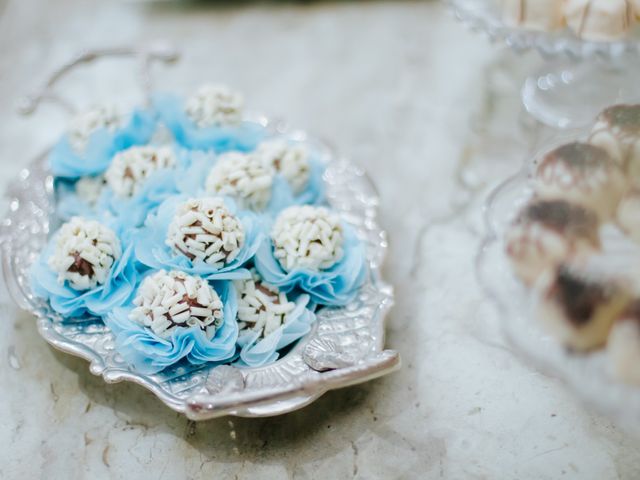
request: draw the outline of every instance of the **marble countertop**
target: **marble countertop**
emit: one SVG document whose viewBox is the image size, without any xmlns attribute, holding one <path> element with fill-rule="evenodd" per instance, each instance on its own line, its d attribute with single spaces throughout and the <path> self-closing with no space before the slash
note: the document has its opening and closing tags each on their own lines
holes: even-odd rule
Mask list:
<svg viewBox="0 0 640 480">
<path fill-rule="evenodd" d="M 301 411 L 270 419 L 225 418 L 196 424 L 167 409 L 148 392 L 131 384 L 107 385 L 89 373 L 85 362 L 54 351 L 38 337 L 33 319 L 13 307 L 4 288 L 0 288 L 0 444 L 0 478 L 301 478 L 594 479 L 640 478 L 640 442 L 586 409 L 557 381 L 530 369 L 501 339 L 494 308 L 484 297 L 473 275 L 473 260 L 482 234 L 481 207 L 486 194 L 498 181 L 513 171 L 544 134 L 519 111 L 518 88 L 529 65 L 538 61 L 535 55 L 518 58 L 460 27 L 440 3 L 424 1 L 317 2 L 183 2 L 167 3 L 12 0 L 0 0 L 0 184 L 2 188 L 61 132 L 64 115 L 49 105 L 27 119 L 14 114 L 17 98 L 40 85 L 46 74 L 82 47 L 142 43 L 163 37 L 179 45 L 185 55 L 178 65 L 153 71 L 157 85 L 185 90 L 204 80 L 222 80 L 247 92 L 248 103 L 331 140 L 338 149 L 370 173 L 382 197 L 381 220 L 390 235 L 390 255 L 384 272 L 397 289 L 397 302 L 388 319 L 387 345 L 402 352 L 404 367 L 397 373 L 364 385 L 329 393 Z M 60 90 L 82 103 L 112 95 L 134 96 L 133 65 L 109 61 L 72 75 Z"/>
</svg>

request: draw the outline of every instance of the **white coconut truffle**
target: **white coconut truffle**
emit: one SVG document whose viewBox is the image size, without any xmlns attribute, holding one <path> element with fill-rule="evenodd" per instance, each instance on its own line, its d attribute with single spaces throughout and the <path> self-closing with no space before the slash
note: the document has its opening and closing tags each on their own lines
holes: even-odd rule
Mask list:
<svg viewBox="0 0 640 480">
<path fill-rule="evenodd" d="M 178 207 L 174 217 L 168 229 L 166 244 L 179 254 L 185 255 L 192 261 L 199 260 L 217 268 L 222 268 L 236 258 L 245 242 L 245 234 L 244 229 L 239 219 L 229 212 L 222 199 L 214 197 L 212 198 L 190 199 Z"/>
<path fill-rule="evenodd" d="M 122 121 L 122 117 L 117 108 L 112 105 L 105 105 L 93 108 L 76 115 L 70 122 L 67 132 L 67 137 L 70 145 L 75 151 L 80 153 L 84 151 L 92 134 L 103 128 L 111 132 L 113 132 L 121 126 Z"/>
<path fill-rule="evenodd" d="M 640 189 L 640 105 L 617 105 L 605 109 L 599 116 L 593 129 L 589 142 L 606 150 L 612 158 L 616 160 L 622 168 L 626 170 L 631 183 Z"/>
<path fill-rule="evenodd" d="M 77 181 L 75 187 L 78 197 L 84 202 L 93 207 L 97 202 L 102 192 L 105 185 L 105 179 L 101 174 L 100 176 L 90 177 L 83 177 Z"/>
<path fill-rule="evenodd" d="M 538 31 L 551 31 L 556 30 L 564 26 L 563 0 L 502 0 L 503 21 L 508 25 Z"/>
<path fill-rule="evenodd" d="M 168 338 L 177 327 L 196 327 L 203 331 L 209 339 L 213 338 L 217 329 L 222 325 L 224 319 L 223 312 L 223 304 L 217 292 L 202 278 L 177 271 L 168 272 L 161 270 L 144 279 L 137 291 L 134 300 L 135 307 L 129 314 L 129 319 L 149 328 L 157 335 Z"/>
<path fill-rule="evenodd" d="M 244 103 L 243 95 L 223 85 L 210 84 L 201 86 L 187 101 L 185 107 L 186 113 L 191 120 L 200 128 L 216 126 L 223 126 L 236 125 L 240 123 L 242 119 Z"/>
<path fill-rule="evenodd" d="M 264 338 L 288 321 L 287 317 L 295 308 L 295 303 L 289 301 L 286 294 L 275 287 L 262 282 L 258 274 L 253 270 L 251 279 L 233 281 L 238 297 L 238 318 L 240 331 L 250 331 L 259 333 L 259 338 Z"/>
<path fill-rule="evenodd" d="M 626 383 L 634 385 L 640 385 L 640 300 L 635 300 L 622 312 L 614 324 L 607 341 L 607 354 L 611 368 L 616 378 Z"/>
<path fill-rule="evenodd" d="M 120 241 L 112 230 L 96 221 L 78 217 L 74 217 L 61 227 L 56 237 L 55 251 L 48 261 L 50 268 L 58 274 L 58 280 L 62 285 L 66 280 L 70 287 L 76 290 L 86 290 L 104 284 L 115 261 L 119 259 L 122 253 Z"/>
<path fill-rule="evenodd" d="M 271 190 L 273 182 L 273 170 L 262 162 L 257 157 L 237 152 L 229 152 L 220 156 L 207 177 L 205 186 L 207 193 L 215 195 L 229 196 L 233 197 L 240 207 L 256 210 L 264 210 L 271 198 Z"/>
<path fill-rule="evenodd" d="M 157 147 L 153 146 L 134 146 L 115 155 L 105 174 L 106 182 L 116 195 L 123 198 L 135 196 L 140 190 L 150 175 L 159 170 L 176 166 L 176 158 L 173 149 L 168 146 Z"/>
<path fill-rule="evenodd" d="M 570 259 L 577 262 L 587 258 L 600 249 L 599 228 L 599 220 L 597 215 L 581 206 L 572 204 L 563 200 L 543 200 L 538 199 L 525 206 L 507 231 L 505 237 L 506 252 L 518 277 L 527 284 L 534 284 L 541 275 L 556 268 L 565 261 Z"/>
<path fill-rule="evenodd" d="M 557 338 L 567 347 L 576 351 L 588 351 L 604 345 L 615 320 L 628 305 L 630 297 L 626 289 L 610 279 L 589 276 L 571 267 L 561 266 L 545 285 L 536 307 L 536 315 L 549 332 Z"/>
<path fill-rule="evenodd" d="M 305 206 L 289 207 L 279 214 L 271 231 L 271 237 L 274 248 L 274 255 L 284 270 L 289 271 L 296 269 L 306 269 L 315 271 L 329 269 L 343 258 L 343 248 L 344 234 L 339 216 L 322 207 Z"/>
<path fill-rule="evenodd" d="M 295 193 L 302 191 L 309 181 L 310 174 L 309 153 L 305 146 L 297 144 L 291 144 L 283 140 L 277 139 L 263 142 L 259 145 L 253 155 L 259 158 L 263 163 L 282 175 L 291 186 Z"/>
<path fill-rule="evenodd" d="M 610 41 L 622 39 L 628 33 L 634 22 L 634 16 L 633 7 L 630 0 L 566 0 L 564 10 L 567 23 L 570 28 L 579 38 L 594 41 Z"/>
<path fill-rule="evenodd" d="M 627 184 L 621 169 L 605 150 L 590 144 L 576 142 L 561 146 L 546 155 L 539 164 L 534 179 L 534 187 L 539 196 L 549 199 L 562 199 L 579 204 L 598 213 L 602 220 L 612 218 L 619 202 L 626 190 Z"/>
</svg>

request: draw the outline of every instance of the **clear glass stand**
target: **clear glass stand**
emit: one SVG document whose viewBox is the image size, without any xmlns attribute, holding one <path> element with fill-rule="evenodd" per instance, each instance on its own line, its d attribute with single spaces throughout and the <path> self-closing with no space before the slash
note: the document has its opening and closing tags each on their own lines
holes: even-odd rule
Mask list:
<svg viewBox="0 0 640 480">
<path fill-rule="evenodd" d="M 613 42 L 595 42 L 583 41 L 567 30 L 552 33 L 531 31 L 509 27 L 503 23 L 495 0 L 445 0 L 452 8 L 458 19 L 474 30 L 485 33 L 492 41 L 505 43 L 518 53 L 531 49 L 537 49 L 546 61 L 541 70 L 530 75 L 523 86 L 522 99 L 524 107 L 539 122 L 553 128 L 578 128 L 590 124 L 598 113 L 606 106 L 617 103 L 627 103 L 640 101 L 640 90 L 638 86 L 640 39 L 634 32 L 625 40 Z"/>
<path fill-rule="evenodd" d="M 579 62 L 570 62 L 556 61 L 528 77 L 522 89 L 522 102 L 527 111 L 540 122 L 554 128 L 578 128 L 591 124 L 599 112 L 609 105 L 620 103 L 637 103 L 640 99 L 640 90 L 638 86 L 638 76 L 640 72 L 637 68 L 621 67 L 599 61 L 584 60 Z"/>
</svg>

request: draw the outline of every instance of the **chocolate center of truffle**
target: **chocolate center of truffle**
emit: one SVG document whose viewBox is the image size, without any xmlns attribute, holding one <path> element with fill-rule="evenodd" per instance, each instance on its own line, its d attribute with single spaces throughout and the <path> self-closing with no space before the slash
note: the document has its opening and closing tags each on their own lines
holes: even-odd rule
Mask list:
<svg viewBox="0 0 640 480">
<path fill-rule="evenodd" d="M 186 292 L 182 297 L 178 303 L 186 304 L 189 308 L 190 311 L 194 308 L 200 308 L 207 309 L 208 307 L 199 303 L 196 298 L 190 298 Z M 184 325 L 185 322 L 181 323 L 175 322 L 171 313 L 167 311 L 164 315 L 166 319 L 172 323 L 172 326 L 180 325 Z M 191 312 L 189 316 L 197 319 L 202 322 L 206 321 L 208 317 L 203 315 L 198 315 Z M 201 329 L 204 330 L 204 328 Z"/>
<path fill-rule="evenodd" d="M 92 277 L 95 273 L 93 265 L 89 262 L 80 256 L 79 252 L 75 252 L 72 254 L 74 259 L 73 265 L 69 266 L 68 271 L 72 273 L 78 273 L 83 276 L 87 276 Z"/>
</svg>

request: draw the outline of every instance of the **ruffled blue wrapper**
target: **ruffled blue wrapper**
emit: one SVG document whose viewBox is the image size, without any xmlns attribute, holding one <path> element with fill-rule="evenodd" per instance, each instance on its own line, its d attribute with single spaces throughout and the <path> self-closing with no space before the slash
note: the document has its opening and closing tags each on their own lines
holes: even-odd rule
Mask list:
<svg viewBox="0 0 640 480">
<path fill-rule="evenodd" d="M 55 194 L 56 198 L 55 211 L 58 218 L 66 222 L 74 216 L 79 216 L 90 219 L 101 220 L 107 218 L 109 212 L 102 208 L 96 208 L 100 203 L 100 197 L 95 205 L 91 205 L 82 199 L 77 195 L 74 181 L 58 178 L 55 182 Z"/>
<path fill-rule="evenodd" d="M 128 318 L 133 306 L 129 305 L 117 308 L 105 317 L 105 323 L 115 334 L 117 352 L 137 371 L 144 374 L 154 374 L 185 359 L 194 366 L 212 362 L 227 362 L 235 356 L 238 333 L 236 292 L 231 282 L 213 282 L 212 286 L 219 295 L 224 305 L 223 310 L 224 320 L 212 339 L 208 339 L 199 327 L 178 327 L 166 338 L 154 334 L 152 330 Z"/>
<path fill-rule="evenodd" d="M 310 175 L 306 186 L 302 191 L 295 193 L 285 178 L 279 174 L 275 175 L 272 187 L 272 193 L 270 201 L 265 212 L 273 219 L 283 210 L 291 206 L 298 205 L 321 205 L 325 204 L 325 185 L 323 179 L 325 167 L 320 161 L 312 158 L 310 161 Z"/>
<path fill-rule="evenodd" d="M 314 271 L 306 269 L 298 269 L 288 272 L 283 269 L 273 253 L 271 242 L 263 242 L 254 259 L 256 269 L 266 283 L 276 286 L 287 293 L 297 288 L 309 294 L 311 301 L 319 305 L 334 306 L 343 306 L 355 299 L 359 289 L 365 281 L 368 271 L 363 246 L 352 230 L 345 226 L 344 231 L 345 235 L 343 247 L 344 253 L 343 258 L 329 269 L 318 271 Z"/>
<path fill-rule="evenodd" d="M 309 162 L 310 166 L 310 175 L 308 183 L 300 193 L 294 195 L 294 203 L 298 205 L 320 205 L 326 203 L 325 192 L 325 184 L 323 178 L 325 170 L 325 164 L 312 155 Z"/>
<path fill-rule="evenodd" d="M 74 216 L 83 216 L 88 218 L 105 219 L 115 219 L 123 228 L 134 228 L 141 227 L 150 213 L 154 212 L 163 201 L 170 197 L 179 193 L 177 183 L 178 179 L 184 176 L 191 165 L 191 155 L 188 151 L 180 149 L 175 153 L 179 164 L 174 168 L 162 169 L 155 172 L 146 179 L 140 190 L 135 196 L 124 198 L 117 196 L 108 186 L 104 187 L 95 205 L 89 205 L 79 197 L 76 193 L 74 184 L 68 181 L 58 181 L 56 191 L 58 199 L 56 211 L 59 218 L 66 220 Z"/>
<path fill-rule="evenodd" d="M 236 212 L 235 205 L 226 198 L 225 203 L 230 212 L 236 215 L 243 226 L 245 234 L 245 242 L 236 258 L 227 265 L 221 268 L 216 268 L 198 259 L 193 261 L 184 255 L 175 252 L 165 243 L 169 226 L 174 217 L 177 207 L 189 198 L 184 196 L 174 196 L 164 201 L 159 207 L 156 213 L 149 215 L 145 224 L 134 236 L 135 250 L 135 257 L 141 263 L 151 268 L 158 269 L 179 270 L 194 275 L 198 275 L 211 280 L 228 280 L 250 278 L 251 274 L 245 266 L 254 256 L 258 250 L 264 238 L 262 231 L 260 219 L 252 213 L 247 211 Z"/>
<path fill-rule="evenodd" d="M 139 275 L 133 256 L 133 245 L 123 245 L 123 254 L 114 264 L 105 283 L 89 290 L 79 291 L 70 287 L 67 282 L 60 284 L 56 274 L 49 266 L 47 262 L 55 250 L 55 235 L 32 266 L 30 272 L 30 279 L 31 287 L 35 295 L 49 302 L 53 309 L 66 318 L 76 318 L 81 317 L 88 313 L 95 316 L 102 316 L 119 306 L 125 304 L 133 295 Z"/>
<path fill-rule="evenodd" d="M 302 191 L 296 194 L 283 176 L 279 174 L 274 176 L 271 192 L 271 198 L 264 211 L 256 211 L 256 215 L 262 217 L 267 224 L 274 219 L 282 210 L 295 205 L 321 205 L 325 203 L 325 188 L 323 177 L 325 166 L 320 161 L 312 159 L 310 163 L 310 175 L 308 183 Z M 206 180 L 217 159 L 213 157 L 208 158 L 203 157 L 192 161 L 189 168 L 177 182 L 178 190 L 182 193 L 194 196 L 209 196 L 205 189 Z"/>
<path fill-rule="evenodd" d="M 246 152 L 254 149 L 267 135 L 265 127 L 257 123 L 245 121 L 237 126 L 211 127 L 199 128 L 190 120 L 184 110 L 184 99 L 180 96 L 169 94 L 156 94 L 153 99 L 154 105 L 159 114 L 162 121 L 173 135 L 176 142 L 189 149 L 204 150 L 211 150 L 218 153 L 234 150 Z"/>
<path fill-rule="evenodd" d="M 66 134 L 53 148 L 49 157 L 49 163 L 53 176 L 62 177 L 71 179 L 100 174 L 107 168 L 114 154 L 135 145 L 147 144 L 155 132 L 157 123 L 155 113 L 142 110 L 135 110 L 131 115 L 126 126 L 112 133 L 105 129 L 100 129 L 92 134 L 83 153 L 76 152 L 69 143 Z"/>
<path fill-rule="evenodd" d="M 279 357 L 279 350 L 283 349 L 307 334 L 316 318 L 314 313 L 307 308 L 310 296 L 302 294 L 296 300 L 296 307 L 290 314 L 287 322 L 261 340 L 257 332 L 248 331 L 240 333 L 238 340 L 240 351 L 239 359 L 234 364 L 243 367 L 253 367 L 262 366 L 276 361 Z"/>
</svg>

